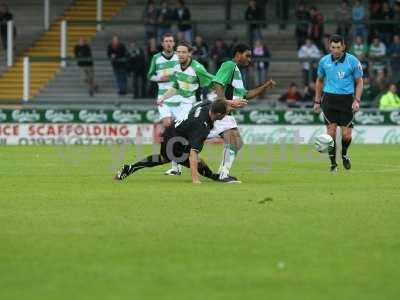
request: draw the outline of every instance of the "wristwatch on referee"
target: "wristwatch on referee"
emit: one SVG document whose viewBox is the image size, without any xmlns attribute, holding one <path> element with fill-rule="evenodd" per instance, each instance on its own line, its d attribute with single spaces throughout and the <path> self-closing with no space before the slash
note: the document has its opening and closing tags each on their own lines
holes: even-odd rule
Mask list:
<svg viewBox="0 0 400 300">
<path fill-rule="evenodd" d="M 320 105 L 321 104 L 321 100 L 319 100 L 315 99 L 314 102 L 316 104 Z"/>
<path fill-rule="evenodd" d="M 354 101 L 358 102 L 360 105 L 361 101 L 360 98 L 356 97 L 354 97 Z"/>
</svg>

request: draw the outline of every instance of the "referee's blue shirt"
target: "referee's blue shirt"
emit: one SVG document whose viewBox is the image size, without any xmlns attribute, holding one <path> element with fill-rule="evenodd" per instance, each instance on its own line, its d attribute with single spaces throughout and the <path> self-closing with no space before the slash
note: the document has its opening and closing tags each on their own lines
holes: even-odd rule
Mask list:
<svg viewBox="0 0 400 300">
<path fill-rule="evenodd" d="M 362 66 L 359 60 L 354 56 L 348 53 L 344 53 L 344 54 L 338 61 L 330 54 L 326 55 L 322 57 L 319 63 L 318 70 L 318 77 L 324 79 L 324 85 L 323 92 L 328 93 L 345 95 L 354 94 L 355 86 L 355 80 L 363 76 L 363 71 Z"/>
</svg>

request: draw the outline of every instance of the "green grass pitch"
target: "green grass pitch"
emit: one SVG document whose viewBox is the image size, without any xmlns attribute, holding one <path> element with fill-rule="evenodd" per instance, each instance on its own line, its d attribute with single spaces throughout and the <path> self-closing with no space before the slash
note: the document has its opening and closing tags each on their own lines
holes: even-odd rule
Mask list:
<svg viewBox="0 0 400 300">
<path fill-rule="evenodd" d="M 349 149 L 354 168 L 349 172 L 328 173 L 327 157 L 313 152 L 310 146 L 294 147 L 245 146 L 234 166 L 233 173 L 244 182 L 239 185 L 225 185 L 204 180 L 201 186 L 192 186 L 188 169 L 179 179 L 162 175 L 169 166 L 140 171 L 123 182 L 112 182 L 112 177 L 122 161 L 132 161 L 153 152 L 151 146 L 47 147 L 0 147 L 0 300 L 135 299 L 207 300 L 258 299 L 380 299 L 400 299 L 400 146 L 354 145 Z M 213 169 L 218 167 L 222 146 L 206 146 L 202 155 L 208 158 Z"/>
</svg>

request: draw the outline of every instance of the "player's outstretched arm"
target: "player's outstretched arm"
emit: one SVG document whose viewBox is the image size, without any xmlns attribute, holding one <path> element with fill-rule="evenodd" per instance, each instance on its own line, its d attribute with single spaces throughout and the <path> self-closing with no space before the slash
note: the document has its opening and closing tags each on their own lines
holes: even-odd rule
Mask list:
<svg viewBox="0 0 400 300">
<path fill-rule="evenodd" d="M 199 159 L 197 150 L 191 149 L 190 151 L 189 160 L 192 178 L 192 183 L 195 184 L 199 184 L 201 183 L 199 179 L 198 170 Z"/>
<path fill-rule="evenodd" d="M 248 91 L 246 95 L 246 99 L 249 100 L 250 100 L 257 97 L 262 94 L 267 90 L 274 88 L 276 86 L 276 82 L 273 80 L 271 79 L 267 81 L 262 85 L 254 89 Z"/>
<path fill-rule="evenodd" d="M 177 90 L 173 87 L 171 87 L 171 88 L 167 90 L 167 91 L 161 98 L 157 100 L 157 104 L 160 105 L 162 105 L 164 101 L 174 96 L 175 95 L 176 95 Z"/>
</svg>

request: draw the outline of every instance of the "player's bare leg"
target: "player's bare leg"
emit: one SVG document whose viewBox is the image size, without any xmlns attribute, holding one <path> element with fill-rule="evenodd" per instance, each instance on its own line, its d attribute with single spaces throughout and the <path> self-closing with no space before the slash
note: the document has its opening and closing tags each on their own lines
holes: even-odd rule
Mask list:
<svg viewBox="0 0 400 300">
<path fill-rule="evenodd" d="M 181 175 L 182 171 L 182 167 L 177 163 L 173 161 L 171 162 L 172 164 L 171 169 L 167 170 L 165 173 L 165 175 L 173 176 L 177 176 Z M 166 117 L 161 120 L 162 124 L 162 125 L 164 129 L 170 127 L 172 124 L 172 118 L 170 117 Z"/>
<path fill-rule="evenodd" d="M 329 152 L 328 152 L 331 163 L 330 171 L 335 172 L 337 171 L 336 154 L 336 136 L 337 124 L 335 123 L 331 123 L 327 125 L 327 134 L 331 136 L 333 138 L 334 142 L 334 146 L 331 150 L 330 148 Z"/>
<path fill-rule="evenodd" d="M 219 172 L 220 176 L 220 180 L 234 179 L 234 182 L 238 180 L 230 175 L 230 170 L 236 157 L 238 152 L 243 146 L 243 142 L 238 129 L 234 128 L 223 132 L 224 146 L 223 156 L 220 167 Z"/>
<path fill-rule="evenodd" d="M 350 127 L 341 127 L 342 137 L 342 159 L 344 168 L 348 170 L 351 169 L 351 163 L 350 159 L 347 154 L 348 149 L 351 143 L 352 137 L 352 128 Z"/>
</svg>

